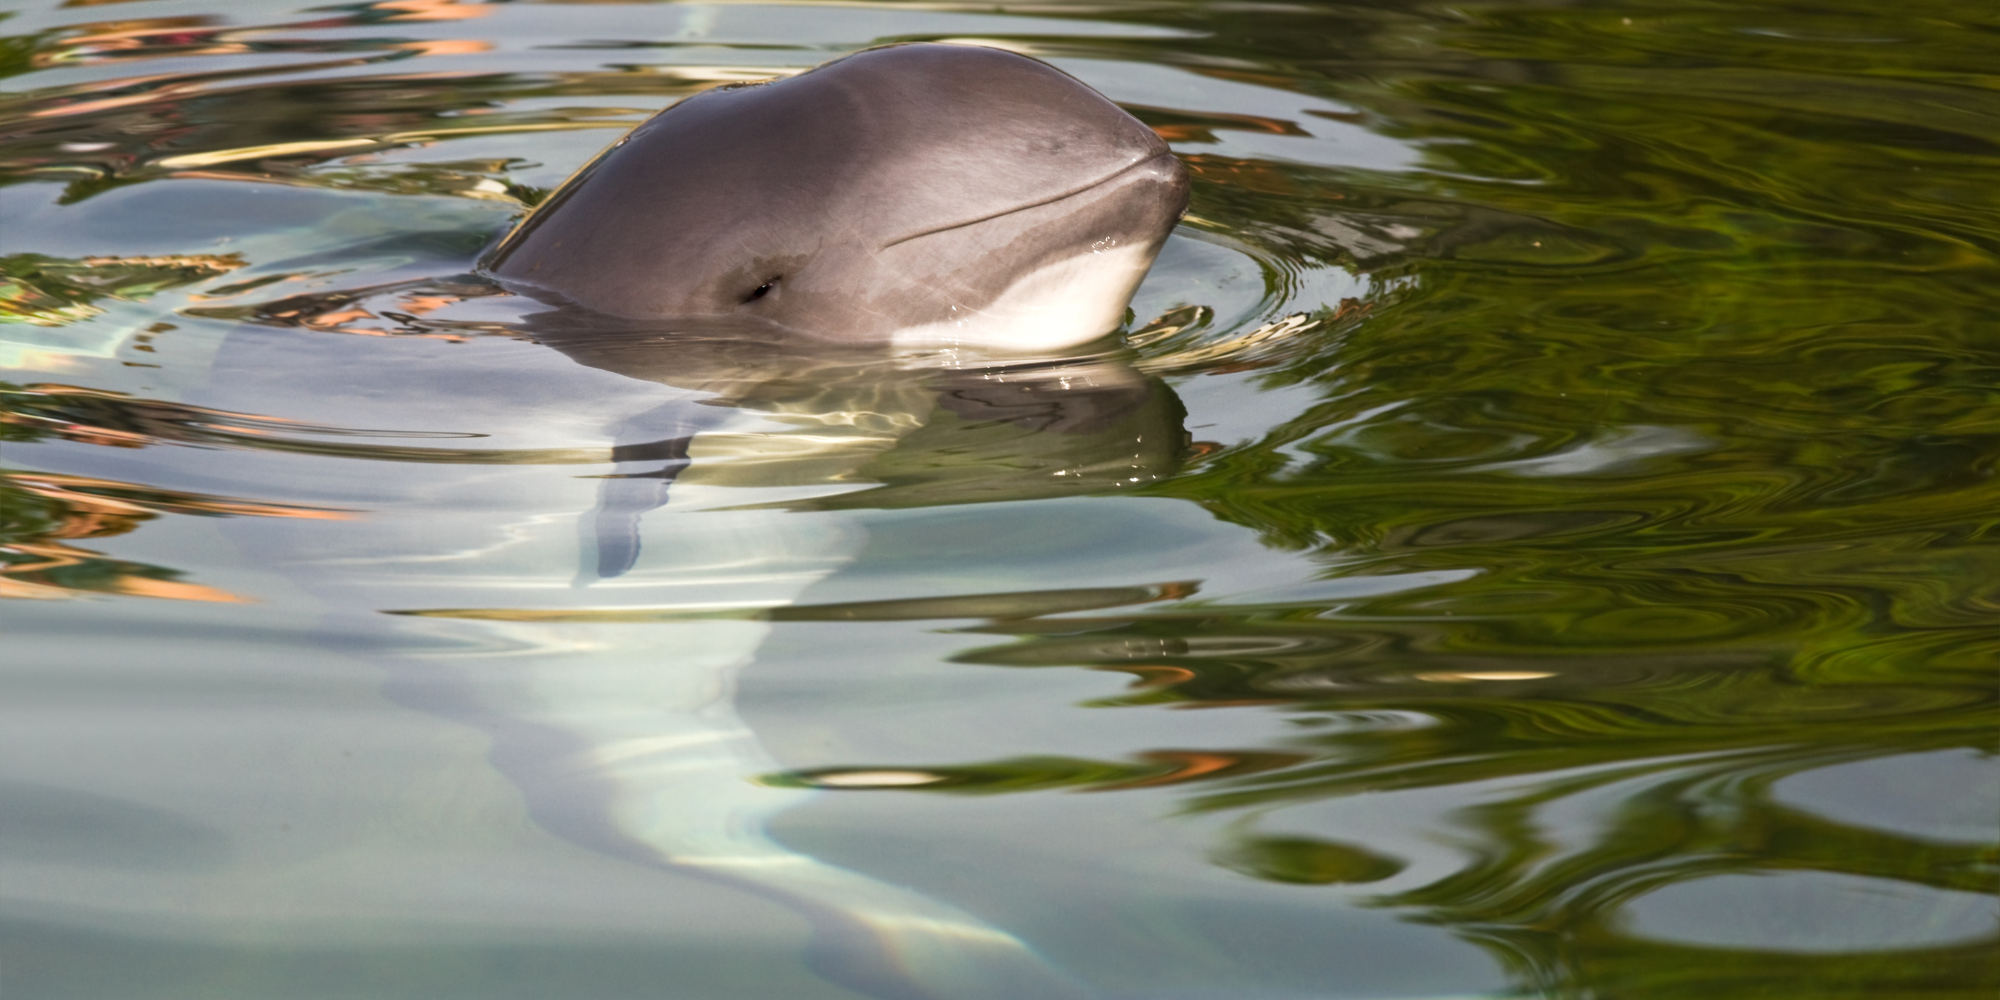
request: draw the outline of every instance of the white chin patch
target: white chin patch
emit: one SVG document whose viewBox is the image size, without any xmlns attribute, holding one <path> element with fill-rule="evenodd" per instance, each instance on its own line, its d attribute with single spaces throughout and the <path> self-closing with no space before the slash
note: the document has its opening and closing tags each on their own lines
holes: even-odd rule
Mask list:
<svg viewBox="0 0 2000 1000">
<path fill-rule="evenodd" d="M 959 307 L 953 319 L 898 329 L 892 341 L 896 348 L 959 347 L 999 351 L 1045 351 L 1086 343 L 1118 327 L 1125 309 L 1152 261 L 1142 246 L 1115 246 L 1052 262 L 1024 275 L 989 304 L 976 310 Z"/>
</svg>

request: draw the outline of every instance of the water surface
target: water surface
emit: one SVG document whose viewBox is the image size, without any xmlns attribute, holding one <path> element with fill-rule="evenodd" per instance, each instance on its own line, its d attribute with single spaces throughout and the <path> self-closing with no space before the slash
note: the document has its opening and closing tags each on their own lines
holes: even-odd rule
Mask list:
<svg viewBox="0 0 2000 1000">
<path fill-rule="evenodd" d="M 0 989 L 16 997 L 1327 998 L 1989 997 L 2000 984 L 1999 378 L 2000 20 L 1986 3 L 1347 3 L 743 4 L 12 0 L 0 36 L 0 930 Z M 623 129 L 701 89 L 799 71 L 856 48 L 896 40 L 969 40 L 1038 55 L 1098 88 L 1167 137 L 1195 175 L 1194 206 L 1135 301 L 1124 337 L 1067 366 L 958 375 L 866 364 L 763 373 L 707 361 L 557 351 L 521 335 L 518 310 L 464 278 L 479 250 Z M 687 458 L 667 508 L 646 512 L 641 477 Z M 612 448 L 686 437 L 682 456 Z"/>
</svg>

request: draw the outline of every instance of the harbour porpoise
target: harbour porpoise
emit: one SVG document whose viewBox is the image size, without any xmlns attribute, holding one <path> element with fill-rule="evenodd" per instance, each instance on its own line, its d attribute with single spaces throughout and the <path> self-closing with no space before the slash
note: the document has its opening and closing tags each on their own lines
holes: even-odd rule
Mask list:
<svg viewBox="0 0 2000 1000">
<path fill-rule="evenodd" d="M 768 835 L 769 819 L 818 793 L 765 779 L 783 769 L 734 710 L 737 674 L 757 657 L 775 613 L 859 556 L 869 531 L 848 507 L 1001 501 L 1127 488 L 1173 474 L 1186 452 L 1181 409 L 1167 386 L 1096 350 L 1065 356 L 1118 328 L 1132 295 L 1188 203 L 1187 173 L 1155 133 L 1083 84 L 1036 60 L 989 48 L 917 43 L 866 50 L 786 80 L 704 92 L 652 117 L 572 176 L 481 259 L 482 274 L 551 308 L 521 319 L 520 331 L 581 364 L 635 379 L 630 414 L 611 426 L 610 473 L 587 484 L 532 468 L 495 469 L 477 501 L 440 523 L 348 541 L 339 554 L 322 588 L 347 607 L 392 611 L 437 654 L 388 657 L 397 699 L 487 731 L 495 765 L 522 789 L 529 812 L 545 829 L 597 851 L 738 888 L 784 905 L 811 923 L 815 970 L 832 983 L 881 1000 L 1079 1000 L 1096 994 L 1014 934 L 968 909 L 795 851 Z M 584 488 L 597 498 L 573 535 L 547 511 L 579 502 Z M 577 586 L 560 587 L 562 556 L 582 550 Z"/>
<path fill-rule="evenodd" d="M 1156 133 L 1087 86 L 1042 62 L 1004 50 L 947 44 L 907 44 L 864 50 L 786 80 L 706 91 L 653 116 L 573 175 L 485 256 L 481 268 L 503 286 L 560 308 L 528 320 L 539 339 L 582 360 L 606 342 L 644 341 L 658 380 L 688 386 L 725 347 L 764 381 L 785 367 L 811 372 L 814 348 L 969 349 L 973 355 L 1061 352 L 1112 331 L 1189 199 L 1187 173 Z M 718 416 L 712 408 L 666 407 L 623 421 L 615 428 L 622 466 L 606 483 L 594 533 L 598 551 L 578 582 L 621 576 L 638 559 L 640 515 L 665 503 L 666 490 L 686 461 L 686 442 Z"/>
<path fill-rule="evenodd" d="M 840 345 L 1052 352 L 1110 333 L 1189 200 L 1187 173 L 1157 134 L 1086 85 L 1040 61 L 1002 50 L 950 44 L 903 44 L 861 51 L 785 80 L 704 91 L 639 125 L 565 182 L 484 257 L 482 271 L 510 290 L 609 319 L 670 327 L 722 327 Z"/>
</svg>

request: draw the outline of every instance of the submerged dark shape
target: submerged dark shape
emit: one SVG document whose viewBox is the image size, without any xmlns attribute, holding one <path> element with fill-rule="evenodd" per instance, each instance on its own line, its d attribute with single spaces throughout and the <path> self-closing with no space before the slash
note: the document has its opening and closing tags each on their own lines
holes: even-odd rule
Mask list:
<svg viewBox="0 0 2000 1000">
<path fill-rule="evenodd" d="M 595 544 L 579 582 L 620 576 L 634 566 L 640 554 L 640 519 L 666 502 L 672 485 L 689 466 L 695 436 L 723 429 L 739 410 L 753 411 L 795 426 L 815 443 L 785 448 L 782 459 L 711 463 L 703 478 L 714 484 L 747 486 L 809 481 L 876 483 L 871 489 L 788 503 L 790 509 L 879 508 L 1019 500 L 1127 489 L 1164 480 L 1178 472 L 1190 446 L 1181 402 L 1168 385 L 1113 356 L 1077 357 L 953 368 L 899 359 L 868 349 L 843 349 L 731 323 L 703 331 L 658 332 L 609 322 L 565 328 L 562 313 L 530 324 L 538 341 L 589 367 L 705 394 L 680 397 L 612 425 L 614 472 L 603 479 L 598 509 L 589 517 Z"/>
<path fill-rule="evenodd" d="M 1077 80 L 1034 59 L 991 48 L 913 43 L 863 51 L 787 80 L 697 94 L 639 126 L 570 179 L 487 256 L 483 270 L 513 290 L 602 315 L 671 326 L 754 325 L 842 344 L 1047 350 L 1079 344 L 1110 332 L 1188 201 L 1186 170 L 1150 129 Z"/>
</svg>

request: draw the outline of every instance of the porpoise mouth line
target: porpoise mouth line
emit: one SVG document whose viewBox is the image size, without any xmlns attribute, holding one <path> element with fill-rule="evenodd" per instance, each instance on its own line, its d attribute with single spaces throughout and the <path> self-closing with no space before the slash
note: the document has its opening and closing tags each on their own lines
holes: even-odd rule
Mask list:
<svg viewBox="0 0 2000 1000">
<path fill-rule="evenodd" d="M 881 250 L 886 250 L 902 243 L 926 236 L 970 226 L 1030 209 L 1047 205 L 1079 195 L 1112 182 L 1129 173 L 1165 158 L 1170 160 L 1173 156 L 1172 152 L 1163 152 L 1128 165 L 1106 176 L 1036 201 L 1028 202 L 973 218 L 921 230 L 890 241 L 882 245 Z"/>
</svg>

